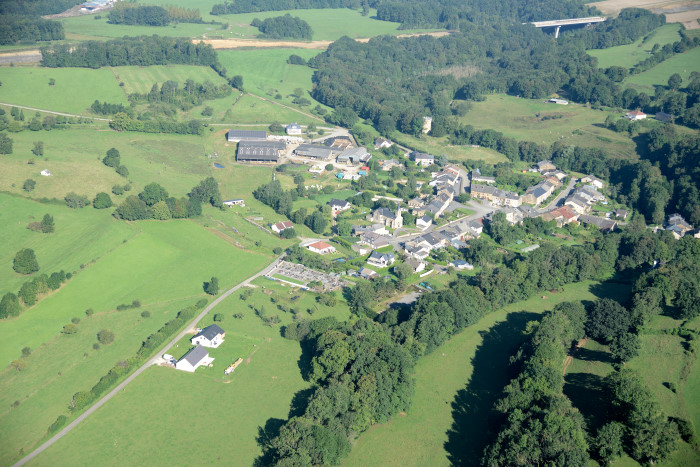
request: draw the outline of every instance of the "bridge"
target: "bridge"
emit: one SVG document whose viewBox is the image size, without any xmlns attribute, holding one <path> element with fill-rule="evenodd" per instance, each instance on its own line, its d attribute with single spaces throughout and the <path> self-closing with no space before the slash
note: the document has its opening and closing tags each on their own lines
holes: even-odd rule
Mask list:
<svg viewBox="0 0 700 467">
<path fill-rule="evenodd" d="M 545 21 L 533 22 L 531 24 L 538 28 L 544 28 L 551 27 L 555 28 L 555 38 L 558 38 L 560 29 L 563 26 L 579 25 L 582 24 L 589 25 L 595 23 L 599 23 L 605 21 L 607 17 L 588 17 L 584 18 L 565 19 Z"/>
</svg>

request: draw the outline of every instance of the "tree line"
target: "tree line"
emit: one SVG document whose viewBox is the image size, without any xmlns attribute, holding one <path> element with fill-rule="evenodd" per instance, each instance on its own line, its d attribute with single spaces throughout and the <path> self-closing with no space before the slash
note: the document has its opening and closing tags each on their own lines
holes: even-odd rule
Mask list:
<svg viewBox="0 0 700 467">
<path fill-rule="evenodd" d="M 169 24 L 171 19 L 167 10 L 160 6 L 145 5 L 132 4 L 123 2 L 119 2 L 110 10 L 107 16 L 107 22 L 111 24 L 141 25 L 154 26 L 165 26 Z"/>
<path fill-rule="evenodd" d="M 37 303 L 42 295 L 61 287 L 61 285 L 72 277 L 72 273 L 66 273 L 62 270 L 49 274 L 41 274 L 22 284 L 17 294 L 10 292 L 5 293 L 0 301 L 0 319 L 4 319 L 17 316 L 26 308 L 30 308 Z"/>
<path fill-rule="evenodd" d="M 192 43 L 188 38 L 177 38 L 154 36 L 125 37 L 106 41 L 88 41 L 73 45 L 58 45 L 42 48 L 42 66 L 49 67 L 80 67 L 99 68 L 105 66 L 123 66 L 130 65 L 141 66 L 175 64 L 180 64 L 210 66 L 216 70 L 221 70 L 216 53 L 212 47 L 203 43 Z"/>
<path fill-rule="evenodd" d="M 23 41 L 33 42 L 36 41 L 46 41 L 61 40 L 65 39 L 65 34 L 62 23 L 56 21 L 43 19 L 38 17 L 14 15 L 0 15 L 0 45 L 8 45 Z"/>
<path fill-rule="evenodd" d="M 348 8 L 358 9 L 361 5 L 361 0 L 237 0 L 218 4 L 213 4 L 211 12 L 212 15 L 221 15 L 245 13 L 268 11 L 278 11 L 298 9 Z"/>
</svg>

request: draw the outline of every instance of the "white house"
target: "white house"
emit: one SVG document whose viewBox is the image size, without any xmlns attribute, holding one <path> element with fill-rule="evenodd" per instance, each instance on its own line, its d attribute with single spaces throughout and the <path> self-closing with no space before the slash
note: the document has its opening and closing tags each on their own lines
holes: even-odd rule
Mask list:
<svg viewBox="0 0 700 467">
<path fill-rule="evenodd" d="M 50 171 L 46 169 L 45 169 L 41 171 L 40 175 L 45 176 L 50 176 L 52 175 Z"/>
<path fill-rule="evenodd" d="M 294 122 L 295 123 L 291 123 L 285 127 L 285 132 L 286 130 L 287 135 L 301 135 L 302 133 L 302 128 L 298 123 Z"/>
<path fill-rule="evenodd" d="M 200 345 L 205 347 L 216 348 L 224 342 L 225 336 L 225 331 L 215 324 L 213 324 L 203 329 L 190 340 L 193 345 Z"/>
<path fill-rule="evenodd" d="M 352 205 L 346 200 L 331 199 L 329 203 L 333 216 L 340 212 L 348 210 L 352 208 Z"/>
<path fill-rule="evenodd" d="M 604 186 L 604 182 L 600 179 L 594 176 L 590 175 L 585 176 L 581 178 L 581 183 L 588 183 L 592 185 L 596 188 L 601 190 Z"/>
<path fill-rule="evenodd" d="M 456 260 L 451 263 L 454 268 L 459 269 L 465 269 L 470 270 L 474 269 L 474 266 L 467 262 L 468 261 L 460 260 Z"/>
<path fill-rule="evenodd" d="M 427 229 L 431 224 L 432 226 L 433 220 L 427 215 L 422 216 L 424 217 L 417 218 L 415 222 L 417 227 L 423 230 Z"/>
<path fill-rule="evenodd" d="M 223 201 L 223 205 L 229 206 L 230 207 L 237 206 L 241 206 L 245 207 L 245 204 L 243 199 L 233 199 L 231 200 L 227 200 Z"/>
<path fill-rule="evenodd" d="M 381 268 L 384 268 L 389 266 L 395 262 L 394 254 L 390 252 L 386 253 L 381 253 L 377 251 L 373 251 L 367 259 L 367 263 Z"/>
<path fill-rule="evenodd" d="M 176 369 L 189 372 L 194 372 L 199 367 L 205 365 L 210 365 L 215 359 L 210 357 L 208 351 L 203 346 L 199 345 L 187 352 L 181 359 L 176 362 L 175 367 Z"/>
<path fill-rule="evenodd" d="M 628 119 L 633 121 L 645 119 L 647 116 L 645 113 L 638 110 L 634 110 L 630 112 L 628 112 L 625 116 L 625 118 L 629 118 Z"/>
<path fill-rule="evenodd" d="M 417 152 L 415 150 L 411 155 L 411 157 L 417 165 L 424 166 L 429 166 L 434 164 L 434 156 L 429 154 Z"/>
<path fill-rule="evenodd" d="M 387 139 L 380 137 L 379 137 L 375 140 L 374 145 L 375 149 L 389 148 L 390 147 L 394 144 L 393 142 Z"/>
<path fill-rule="evenodd" d="M 378 277 L 378 273 L 375 271 L 368 268 L 361 268 L 358 272 L 360 276 L 366 279 L 371 279 L 377 277 Z"/>
<path fill-rule="evenodd" d="M 281 234 L 281 232 L 287 229 L 293 228 L 293 223 L 290 221 L 282 221 L 284 222 L 279 222 L 275 224 L 271 225 L 271 230 L 278 234 Z"/>
<path fill-rule="evenodd" d="M 319 241 L 314 243 L 307 245 L 307 249 L 312 252 L 324 255 L 326 254 L 333 253 L 336 251 L 335 247 L 326 243 L 322 241 Z"/>
</svg>

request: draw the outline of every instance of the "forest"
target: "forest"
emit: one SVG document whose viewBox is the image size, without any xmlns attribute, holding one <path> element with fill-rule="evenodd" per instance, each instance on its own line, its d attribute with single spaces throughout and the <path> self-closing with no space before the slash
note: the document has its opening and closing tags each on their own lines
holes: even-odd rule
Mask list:
<svg viewBox="0 0 700 467">
<path fill-rule="evenodd" d="M 158 26 L 165 26 L 169 24 L 170 20 L 170 16 L 165 8 L 158 6 L 149 6 L 133 5 L 126 3 L 120 2 L 113 8 L 109 12 L 107 16 L 109 24 L 115 24 L 139 25 Z"/>
<path fill-rule="evenodd" d="M 269 38 L 278 39 L 290 38 L 311 40 L 313 32 L 308 23 L 302 19 L 297 17 L 292 17 L 289 13 L 283 16 L 268 18 L 262 21 L 256 18 L 251 22 L 251 26 L 257 27 L 264 36 Z"/>
<path fill-rule="evenodd" d="M 212 15 L 220 15 L 246 13 L 268 11 L 277 11 L 297 9 L 347 8 L 359 8 L 361 5 L 361 0 L 236 0 L 232 1 L 213 5 L 211 12 Z"/>
<path fill-rule="evenodd" d="M 60 22 L 34 17 L 23 15 L 0 15 L 0 45 L 7 45 L 16 43 L 20 41 L 44 41 L 61 40 L 65 38 L 63 26 Z"/>
</svg>

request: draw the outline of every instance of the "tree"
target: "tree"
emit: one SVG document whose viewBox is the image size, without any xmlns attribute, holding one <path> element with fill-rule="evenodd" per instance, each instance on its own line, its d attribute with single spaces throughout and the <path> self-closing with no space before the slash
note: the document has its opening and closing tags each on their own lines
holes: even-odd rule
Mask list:
<svg viewBox="0 0 700 467">
<path fill-rule="evenodd" d="M 38 141 L 33 143 L 33 146 L 32 153 L 37 156 L 43 156 L 44 154 L 44 145 L 43 141 Z"/>
<path fill-rule="evenodd" d="M 405 262 L 396 265 L 393 269 L 396 276 L 401 280 L 405 280 L 413 274 L 413 269 L 409 263 Z"/>
<path fill-rule="evenodd" d="M 323 233 L 327 225 L 327 221 L 323 215 L 320 211 L 316 210 L 311 215 L 306 218 L 306 224 L 314 233 L 319 234 Z"/>
<path fill-rule="evenodd" d="M 13 261 L 13 269 L 18 273 L 27 275 L 39 270 L 39 266 L 33 249 L 23 249 L 18 251 Z"/>
<path fill-rule="evenodd" d="M 234 75 L 230 82 L 231 86 L 241 91 L 245 90 L 244 89 L 243 76 L 239 75 Z"/>
<path fill-rule="evenodd" d="M 296 237 L 297 236 L 296 232 L 294 228 L 289 228 L 284 230 L 280 233 L 280 237 L 286 239 L 291 239 Z"/>
<path fill-rule="evenodd" d="M 0 132 L 0 154 L 12 154 L 13 150 L 13 140 L 3 132 Z"/>
<path fill-rule="evenodd" d="M 212 277 L 210 281 L 204 283 L 204 290 L 207 294 L 212 295 L 217 295 L 219 292 L 219 282 L 217 277 Z"/>
<path fill-rule="evenodd" d="M 18 298 L 15 294 L 9 292 L 4 295 L 0 301 L 0 319 L 19 315 L 21 311 L 21 307 Z"/>
<path fill-rule="evenodd" d="M 50 233 L 54 232 L 55 225 L 54 224 L 54 219 L 49 213 L 45 214 L 41 222 L 41 231 L 44 233 Z"/>
<path fill-rule="evenodd" d="M 682 79 L 680 75 L 677 73 L 673 73 L 668 79 L 668 87 L 673 90 L 678 90 L 680 87 L 682 83 Z"/>
<path fill-rule="evenodd" d="M 154 219 L 163 220 L 171 219 L 172 215 L 170 209 L 165 201 L 160 201 L 152 206 L 152 215 Z"/>
<path fill-rule="evenodd" d="M 68 207 L 75 209 L 82 208 L 86 206 L 90 203 L 89 199 L 85 196 L 76 194 L 77 193 L 71 192 L 66 195 L 64 199 Z"/>
<path fill-rule="evenodd" d="M 31 179 L 27 179 L 23 184 L 23 189 L 28 192 L 30 192 L 34 190 L 37 182 Z"/>
<path fill-rule="evenodd" d="M 630 313 L 621 305 L 615 300 L 605 298 L 595 302 L 588 311 L 588 317 L 586 327 L 587 335 L 597 340 L 604 342 L 610 342 L 615 335 L 621 333 L 627 333 L 631 326 Z"/>
<path fill-rule="evenodd" d="M 107 329 L 104 329 L 97 333 L 97 338 L 100 343 L 104 345 L 108 345 L 112 343 L 114 340 L 114 336 L 113 332 Z"/>
<path fill-rule="evenodd" d="M 104 192 L 99 192 L 96 196 L 93 201 L 94 208 L 99 209 L 103 209 L 108 208 L 113 206 L 111 198 L 108 194 Z"/>
<path fill-rule="evenodd" d="M 625 434 L 625 428 L 623 424 L 614 421 L 608 423 L 600 428 L 594 440 L 593 447 L 595 456 L 606 466 L 623 454 L 623 438 Z"/>
<path fill-rule="evenodd" d="M 107 151 L 106 156 L 102 160 L 105 165 L 115 168 L 119 167 L 120 163 L 120 153 L 116 148 L 112 148 Z"/>
<path fill-rule="evenodd" d="M 78 328 L 75 324 L 71 323 L 64 325 L 62 332 L 63 334 L 70 335 L 77 333 L 78 329 Z"/>
<path fill-rule="evenodd" d="M 622 332 L 615 335 L 610 342 L 610 351 L 613 356 L 622 362 L 626 362 L 638 355 L 640 348 L 640 343 L 636 334 L 628 332 Z"/>
<path fill-rule="evenodd" d="M 121 165 L 116 168 L 116 173 L 125 178 L 128 178 L 129 176 L 129 171 L 127 167 L 123 165 Z"/>
</svg>

